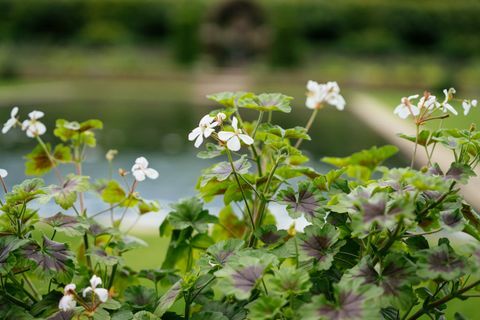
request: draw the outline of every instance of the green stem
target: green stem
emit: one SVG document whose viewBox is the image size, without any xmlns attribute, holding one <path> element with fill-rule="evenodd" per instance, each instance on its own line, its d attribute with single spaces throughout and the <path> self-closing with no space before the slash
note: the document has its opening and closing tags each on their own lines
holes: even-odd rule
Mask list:
<svg viewBox="0 0 480 320">
<path fill-rule="evenodd" d="M 91 269 L 92 271 L 92 264 L 90 256 L 87 251 L 88 251 L 89 247 L 89 243 L 87 234 L 86 233 L 83 235 L 83 239 L 85 248 L 85 254 L 87 265 L 90 271 Z"/>
<path fill-rule="evenodd" d="M 39 301 L 31 294 L 31 293 L 26 290 L 23 286 L 13 275 L 9 274 L 9 277 L 15 285 L 21 289 L 28 297 L 31 300 L 35 303 Z"/>
<path fill-rule="evenodd" d="M 432 309 L 438 307 L 455 298 L 460 296 L 464 293 L 474 288 L 478 285 L 480 284 L 480 280 L 477 280 L 471 284 L 455 292 L 453 292 L 431 303 L 419 310 L 413 315 L 409 318 L 407 319 L 412 320 L 419 319 L 421 316 L 427 313 Z"/>
<path fill-rule="evenodd" d="M 22 272 L 22 276 L 25 281 L 31 290 L 34 296 L 38 297 L 42 297 L 41 296 L 38 291 L 35 287 L 31 281 L 24 272 L 23 274 Z"/>
<path fill-rule="evenodd" d="M 55 174 L 61 185 L 62 183 L 63 185 L 63 180 L 64 180 L 59 170 L 58 171 L 57 163 L 53 156 L 51 154 L 47 147 L 43 141 L 40 137 L 41 136 L 36 136 L 36 138 L 38 142 L 41 146 L 45 152 L 51 163 Z"/>
<path fill-rule="evenodd" d="M 251 223 L 252 229 L 252 235 L 255 231 L 255 225 L 251 210 L 248 204 L 248 200 L 247 199 L 241 183 L 240 181 L 234 165 L 233 162 L 232 156 L 230 152 L 230 150 L 226 149 L 226 152 L 235 178 L 241 192 L 249 218 Z"/>
<path fill-rule="evenodd" d="M 413 168 L 414 166 L 416 156 L 418 145 L 419 133 L 419 129 L 420 125 L 418 124 L 416 124 L 416 132 L 415 145 L 414 147 L 412 156 L 411 163 L 410 167 Z"/>
<path fill-rule="evenodd" d="M 318 110 L 320 109 L 314 109 L 306 125 L 305 129 L 307 134 L 308 132 L 312 126 L 315 119 L 318 113 Z M 296 142 L 295 147 L 296 148 L 298 149 L 303 141 L 303 139 L 300 139 Z"/>
<path fill-rule="evenodd" d="M 110 289 L 113 285 L 114 280 L 116 273 L 118 265 L 119 264 L 115 264 L 112 268 L 111 277 L 110 275 L 109 282 L 107 288 L 109 291 Z"/>
<path fill-rule="evenodd" d="M 8 192 L 7 186 L 6 186 L 5 182 L 2 177 L 0 177 L 0 181 L 3 188 L 5 194 L 9 193 Z"/>
</svg>

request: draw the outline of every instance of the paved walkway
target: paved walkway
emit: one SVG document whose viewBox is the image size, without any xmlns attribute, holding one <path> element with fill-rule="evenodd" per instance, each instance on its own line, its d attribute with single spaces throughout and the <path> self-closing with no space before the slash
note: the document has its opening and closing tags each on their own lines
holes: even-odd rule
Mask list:
<svg viewBox="0 0 480 320">
<path fill-rule="evenodd" d="M 389 142 L 399 147 L 402 153 L 409 159 L 411 158 L 413 149 L 413 143 L 397 136 L 398 133 L 402 133 L 415 135 L 415 127 L 413 123 L 396 117 L 393 113 L 394 105 L 390 108 L 385 106 L 378 100 L 368 95 L 358 93 L 352 96 L 348 109 L 359 119 L 365 123 Z M 480 208 L 480 199 L 479 195 L 480 185 L 480 167 L 476 171 L 477 176 L 470 179 L 470 183 L 462 188 L 462 193 L 467 201 L 475 208 Z M 437 146 L 434 154 L 432 160 L 438 163 L 445 172 L 453 161 L 453 157 L 450 151 L 441 146 Z M 428 163 L 428 160 L 423 149 L 418 149 L 415 164 L 418 168 Z"/>
</svg>

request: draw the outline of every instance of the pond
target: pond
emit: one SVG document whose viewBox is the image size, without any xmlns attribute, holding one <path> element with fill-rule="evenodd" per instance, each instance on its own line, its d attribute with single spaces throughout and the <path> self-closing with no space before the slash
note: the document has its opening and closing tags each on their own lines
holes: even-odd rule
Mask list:
<svg viewBox="0 0 480 320">
<path fill-rule="evenodd" d="M 145 102 L 141 85 L 130 93 L 127 99 L 118 99 L 119 93 L 102 94 L 102 82 L 98 82 L 98 86 L 91 87 L 99 92 L 97 100 L 90 92 L 86 92 L 87 99 L 78 94 L 62 94 L 60 100 L 56 91 L 49 95 L 47 90 L 32 96 L 19 90 L 17 95 L 11 93 L 10 86 L 0 87 L 0 118 L 2 123 L 8 118 L 11 106 L 19 105 L 22 118 L 33 108 L 44 111 L 46 115 L 44 121 L 49 129 L 44 137 L 44 141 L 55 141 L 52 132 L 55 119 L 62 118 L 80 121 L 96 117 L 104 122 L 104 129 L 99 134 L 98 147 L 89 153 L 84 173 L 96 179 L 107 177 L 109 170 L 104 155 L 110 148 L 121 151 L 115 161 L 115 167 L 129 170 L 136 157 L 143 156 L 150 160 L 151 166 L 160 172 L 160 178 L 155 181 L 148 181 L 141 184 L 139 189 L 146 198 L 159 200 L 162 205 L 162 213 L 146 215 L 139 226 L 155 231 L 168 210 L 168 204 L 181 198 L 195 195 L 195 185 L 200 171 L 210 165 L 211 161 L 196 158 L 197 151 L 187 139 L 187 134 L 197 123 L 203 114 L 218 107 L 206 99 L 195 101 L 184 98 L 190 94 L 187 90 L 176 99 L 159 97 L 158 101 L 151 99 Z M 322 156 L 345 156 L 353 152 L 376 145 L 386 144 L 384 140 L 355 118 L 348 112 L 338 112 L 333 108 L 322 110 L 311 133 L 312 141 L 306 141 L 303 146 L 313 165 L 321 171 L 329 169 L 319 161 Z M 17 129 L 5 135 L 0 136 L 0 167 L 7 169 L 10 173 L 8 181 L 11 186 L 25 178 L 22 157 L 34 147 L 34 142 Z M 295 98 L 294 109 L 291 114 L 276 114 L 274 119 L 281 125 L 285 127 L 304 125 L 309 116 L 309 110 L 303 106 L 304 97 L 296 90 L 292 90 Z M 280 226 L 287 228 L 291 221 L 280 207 L 274 207 Z M 104 209 L 91 195 L 86 197 L 94 211 Z M 42 207 L 40 214 L 49 215 L 57 213 L 58 207 Z M 221 208 L 221 202 L 214 202 L 208 205 L 214 214 Z M 245 118 L 255 119 L 256 114 L 247 112 Z M 46 176 L 47 183 L 54 183 L 52 177 Z M 80 85 L 76 89 L 80 91 L 87 90 Z M 300 227 L 305 221 L 298 221 Z"/>
</svg>

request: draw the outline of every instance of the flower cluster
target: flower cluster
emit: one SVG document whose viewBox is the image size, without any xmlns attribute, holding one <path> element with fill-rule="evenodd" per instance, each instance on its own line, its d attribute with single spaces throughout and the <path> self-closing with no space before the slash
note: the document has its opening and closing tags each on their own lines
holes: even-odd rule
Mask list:
<svg viewBox="0 0 480 320">
<path fill-rule="evenodd" d="M 215 128 L 220 127 L 223 129 L 224 120 L 228 117 L 223 113 L 219 113 L 214 117 L 206 114 L 200 121 L 198 126 L 192 130 L 188 136 L 189 141 L 195 140 L 194 146 L 198 148 L 203 143 L 204 139 L 212 136 L 226 146 L 230 151 L 238 151 L 241 147 L 241 142 L 247 145 L 250 145 L 254 143 L 253 138 L 243 132 L 243 130 L 239 128 L 239 121 L 234 115 L 231 120 L 231 130 L 222 130 L 216 133 Z"/>
<path fill-rule="evenodd" d="M 3 169 L 0 168 L 0 178 L 4 178 L 7 177 L 8 173 L 7 170 Z"/>
<path fill-rule="evenodd" d="M 321 109 L 326 103 L 335 107 L 339 110 L 343 110 L 346 103 L 344 98 L 340 93 L 340 89 L 337 82 L 328 82 L 324 84 L 320 84 L 315 81 L 310 80 L 307 84 L 307 93 L 306 106 L 311 109 Z"/>
<path fill-rule="evenodd" d="M 47 131 L 46 126 L 38 119 L 44 118 L 44 113 L 40 111 L 33 111 L 28 114 L 29 118 L 20 123 L 17 117 L 19 111 L 18 107 L 14 107 L 11 112 L 10 117 L 7 121 L 3 126 L 2 131 L 3 134 L 6 134 L 9 130 L 19 124 L 24 132 L 25 131 L 28 137 L 33 138 L 43 135 Z"/>
<path fill-rule="evenodd" d="M 400 103 L 394 110 L 394 114 L 398 115 L 400 118 L 405 119 L 412 115 L 420 123 L 430 120 L 433 113 L 439 110 L 446 117 L 448 112 L 454 115 L 458 115 L 457 110 L 450 103 L 455 100 L 454 96 L 457 91 L 453 88 L 443 90 L 444 96 L 443 101 L 439 101 L 437 97 L 426 91 L 421 98 L 416 103 L 413 101 L 419 98 L 418 94 L 402 98 Z M 462 102 L 462 106 L 464 110 L 464 115 L 467 115 L 472 107 L 476 107 L 477 103 L 477 100 L 467 100 L 465 98 Z"/>
<path fill-rule="evenodd" d="M 76 306 L 78 302 L 87 309 L 95 310 L 99 304 L 104 303 L 108 300 L 109 295 L 107 289 L 97 287 L 102 284 L 102 279 L 94 274 L 90 280 L 90 286 L 84 289 L 81 298 L 76 292 L 76 285 L 72 283 L 65 286 L 64 289 L 64 296 L 60 299 L 59 303 L 58 308 L 63 311 L 73 310 Z M 92 300 L 91 298 L 92 305 L 90 305 L 84 300 L 89 294 L 92 295 Z"/>
</svg>

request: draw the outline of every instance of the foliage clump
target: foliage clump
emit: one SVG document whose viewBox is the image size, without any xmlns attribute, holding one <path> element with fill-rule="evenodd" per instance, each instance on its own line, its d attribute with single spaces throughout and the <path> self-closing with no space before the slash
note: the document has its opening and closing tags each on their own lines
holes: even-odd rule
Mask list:
<svg viewBox="0 0 480 320">
<path fill-rule="evenodd" d="M 144 157 L 137 158 L 130 171 L 119 169 L 119 181 L 113 178 L 113 169 L 106 179 L 94 179 L 85 175 L 82 169 L 86 149 L 96 147 L 95 133 L 104 126 L 97 119 L 84 122 L 57 121 L 54 134 L 61 141 L 56 145 L 44 142 L 41 136 L 48 130 L 41 122 L 43 112 L 35 111 L 20 123 L 16 107 L 2 129 L 4 134 L 17 125 L 38 144 L 26 158 L 26 174 L 37 176 L 9 189 L 6 170 L 0 169 L 0 179 L 5 193 L 0 205 L 0 316 L 4 319 L 233 319 L 417 319 L 424 315 L 441 320 L 451 300 L 474 297 L 469 292 L 479 285 L 480 249 L 480 217 L 459 193 L 460 185 L 469 182 L 480 159 L 480 133 L 474 128 L 429 130 L 424 123 L 443 120 L 450 113 L 457 114 L 453 89 L 446 90 L 443 102 L 427 92 L 416 102 L 417 96 L 404 98 L 394 112 L 402 118 L 414 117 L 416 136 L 401 135 L 414 143 L 412 166 L 401 168 L 388 168 L 382 165 L 399 150 L 393 146 L 374 147 L 346 157 L 327 157 L 322 161 L 335 167 L 327 172 L 319 172 L 309 166 L 309 159 L 300 148 L 320 111 L 329 105 L 343 111 L 346 103 L 336 82 L 321 84 L 309 81 L 306 106 L 313 112 L 305 127 L 283 128 L 273 123 L 274 112 L 292 112 L 291 98 L 278 93 L 257 95 L 249 92 L 223 92 L 208 97 L 223 107 L 204 116 L 188 136 L 198 149 L 204 143 L 206 148 L 198 154 L 200 158 L 219 159 L 203 171 L 197 183 L 198 195 L 175 203 L 160 226 L 159 236 L 169 239 L 165 261 L 157 269 L 133 270 L 122 260 L 124 253 L 146 244 L 128 233 L 133 226 L 125 226 L 124 216 L 134 214 L 138 217 L 159 210 L 158 203 L 142 198 L 136 189 L 139 183 L 160 176 Z M 305 218 L 309 225 L 300 231 L 293 225 L 287 230 L 277 229 L 274 206 L 283 206 L 293 219 Z M 454 160 L 448 168 L 441 168 L 432 158 L 437 144 L 451 150 Z M 94 193 L 106 205 L 104 210 L 91 213 L 85 192 Z M 418 170 L 412 167 L 419 145 L 423 146 L 428 159 L 426 166 Z M 210 213 L 203 204 L 216 198 L 223 198 L 224 208 L 217 214 Z M 38 216 L 38 208 L 52 201 L 57 207 L 47 218 Z M 256 109 L 259 117 L 252 122 L 242 118 L 242 109 Z M 47 187 L 40 177 L 53 171 L 58 182 Z M 476 100 L 462 100 L 464 113 L 476 106 Z M 110 214 L 110 225 L 99 224 L 96 217 Z M 111 168 L 117 151 L 110 150 L 105 157 Z M 469 238 L 467 246 L 457 246 L 459 233 Z M 66 168 L 73 168 L 73 172 L 65 175 Z"/>
</svg>

